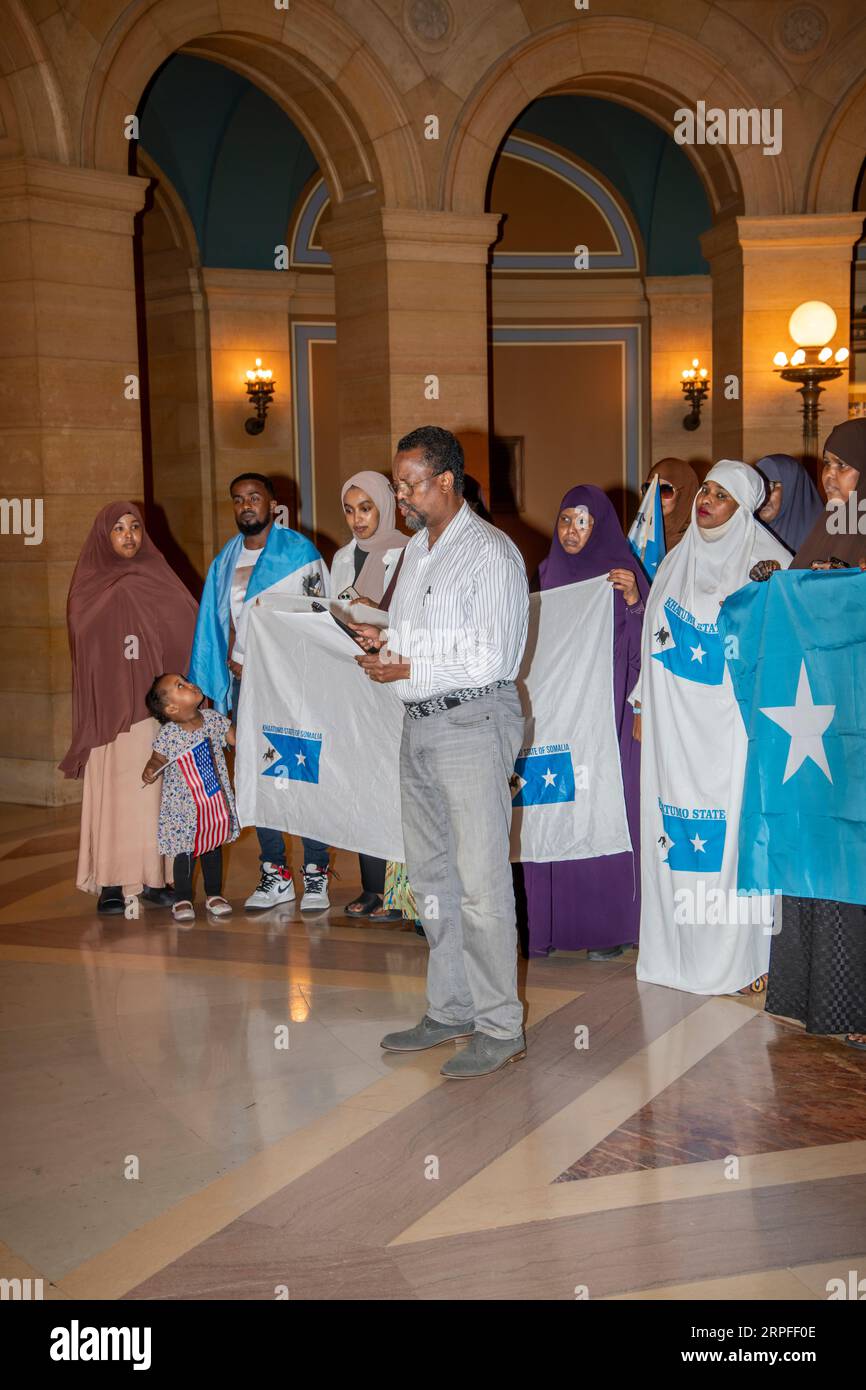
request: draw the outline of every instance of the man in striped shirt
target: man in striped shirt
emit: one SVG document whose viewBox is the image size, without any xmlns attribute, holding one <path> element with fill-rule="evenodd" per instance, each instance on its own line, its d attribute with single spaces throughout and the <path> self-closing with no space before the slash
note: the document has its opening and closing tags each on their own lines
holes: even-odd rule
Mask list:
<svg viewBox="0 0 866 1390">
<path fill-rule="evenodd" d="M 516 992 L 517 937 L 509 852 L 511 797 L 509 783 L 523 738 L 524 720 L 515 684 L 528 632 L 528 586 L 522 556 L 509 538 L 474 513 L 463 498 L 464 456 L 456 437 L 437 426 L 424 426 L 400 439 L 393 466 L 393 489 L 413 538 L 408 545 L 389 610 L 391 621 L 386 637 L 369 626 L 354 629 L 367 654 L 356 659 L 372 680 L 392 684 L 405 706 L 400 768 L 403 828 L 408 875 L 430 947 L 427 1013 L 414 1028 L 386 1035 L 381 1045 L 390 1051 L 418 1051 L 467 1036 L 470 1043 L 443 1065 L 442 1074 L 453 1079 L 485 1075 L 525 1055 L 522 1006 Z"/>
</svg>

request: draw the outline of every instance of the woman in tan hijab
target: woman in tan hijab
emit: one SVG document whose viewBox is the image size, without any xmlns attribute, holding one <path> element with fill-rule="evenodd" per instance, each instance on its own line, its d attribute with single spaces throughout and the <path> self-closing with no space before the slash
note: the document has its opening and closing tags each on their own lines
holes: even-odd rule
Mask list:
<svg viewBox="0 0 866 1390">
<path fill-rule="evenodd" d="M 673 549 L 683 537 L 689 528 L 693 504 L 700 484 L 694 469 L 685 461 L 669 456 L 657 462 L 650 471 L 641 492 L 645 493 L 653 477 L 658 477 L 665 534 L 666 551 Z"/>
<path fill-rule="evenodd" d="M 360 597 L 371 601 L 378 607 L 387 608 L 409 537 L 396 529 L 394 495 L 385 476 L 366 469 L 354 475 L 342 485 L 341 499 L 346 520 L 353 534 L 353 540 L 335 554 L 331 568 L 331 596 Z M 395 907 L 383 907 L 387 864 L 384 860 L 359 854 L 362 893 L 345 908 L 346 914 L 354 918 L 369 918 L 375 922 L 401 920 L 402 913 Z"/>
<path fill-rule="evenodd" d="M 341 502 L 346 519 L 354 538 L 334 555 L 331 570 L 331 594 L 336 597 L 351 589 L 350 597 L 361 596 L 371 600 L 378 605 L 391 587 L 408 537 L 395 527 L 395 500 L 388 481 L 383 475 L 365 469 L 351 477 L 342 485 Z"/>
<path fill-rule="evenodd" d="M 99 511 L 83 547 L 69 589 L 67 616 L 73 673 L 72 695 L 73 731 L 71 744 L 60 767 L 67 777 L 84 779 L 77 888 L 99 895 L 98 912 L 122 915 L 127 897 L 140 894 L 165 906 L 174 899 L 164 893 L 164 862 L 157 849 L 160 785 L 142 788 L 140 770 L 148 760 L 158 727 L 144 701 L 156 673 L 187 670 L 198 605 L 146 533 L 141 513 L 134 503 L 118 500 Z"/>
</svg>

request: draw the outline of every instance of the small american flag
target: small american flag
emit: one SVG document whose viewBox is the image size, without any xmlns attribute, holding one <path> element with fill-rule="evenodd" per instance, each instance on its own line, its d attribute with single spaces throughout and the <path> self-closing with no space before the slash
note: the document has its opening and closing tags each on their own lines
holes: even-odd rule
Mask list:
<svg viewBox="0 0 866 1390">
<path fill-rule="evenodd" d="M 221 785 L 216 768 L 210 740 L 205 738 L 177 758 L 177 764 L 192 794 L 197 814 L 196 834 L 192 854 L 197 857 L 225 843 L 231 831 L 231 817 L 226 797 Z"/>
</svg>

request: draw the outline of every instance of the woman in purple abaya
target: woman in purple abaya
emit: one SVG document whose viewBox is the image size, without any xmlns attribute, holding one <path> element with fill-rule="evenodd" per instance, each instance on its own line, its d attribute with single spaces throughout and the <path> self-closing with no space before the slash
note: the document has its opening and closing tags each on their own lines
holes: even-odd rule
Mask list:
<svg viewBox="0 0 866 1390">
<path fill-rule="evenodd" d="M 627 698 L 639 675 L 644 601 L 650 587 L 625 537 L 611 502 L 599 488 L 588 485 L 572 488 L 562 500 L 548 557 L 542 562 L 533 588 L 545 591 L 607 574 L 614 588 L 613 696 L 625 801 L 633 852 L 565 862 L 523 865 L 528 914 L 529 955 L 545 955 L 554 950 L 588 950 L 590 959 L 608 959 L 621 954 L 626 946 L 637 942 L 640 913 L 639 815 L 640 745 L 633 737 L 633 712 Z M 596 653 L 585 653 L 585 659 L 600 659 Z"/>
</svg>

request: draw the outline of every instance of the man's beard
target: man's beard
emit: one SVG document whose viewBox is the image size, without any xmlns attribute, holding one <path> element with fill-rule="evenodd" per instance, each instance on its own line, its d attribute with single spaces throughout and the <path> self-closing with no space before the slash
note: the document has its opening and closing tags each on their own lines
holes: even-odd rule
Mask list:
<svg viewBox="0 0 866 1390">
<path fill-rule="evenodd" d="M 413 510 L 407 510 L 404 517 L 405 523 L 408 529 L 414 532 L 427 527 L 427 519 L 421 514 Z"/>
<path fill-rule="evenodd" d="M 271 519 L 270 516 L 264 520 L 251 522 L 244 522 L 238 518 L 237 522 L 237 526 L 239 530 L 243 535 L 251 537 L 259 535 L 268 525 Z"/>
</svg>

